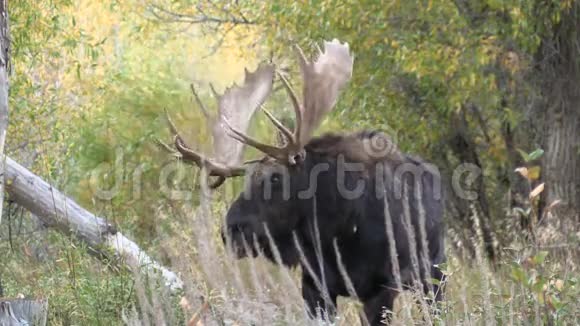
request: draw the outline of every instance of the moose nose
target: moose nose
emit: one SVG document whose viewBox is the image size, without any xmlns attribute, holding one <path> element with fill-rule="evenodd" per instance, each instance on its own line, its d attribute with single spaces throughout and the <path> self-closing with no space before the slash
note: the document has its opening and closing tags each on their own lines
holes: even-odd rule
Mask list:
<svg viewBox="0 0 580 326">
<path fill-rule="evenodd" d="M 251 228 L 250 227 L 250 223 L 240 222 L 232 224 L 228 224 L 228 231 L 232 234 L 237 234 L 235 233 L 243 234 L 247 236 Z"/>
<path fill-rule="evenodd" d="M 243 237 L 247 238 L 250 234 L 251 228 L 249 223 L 243 223 L 237 222 L 239 223 L 228 223 L 226 228 L 222 228 L 221 234 L 223 242 L 226 243 L 227 241 L 227 237 L 229 236 L 230 241 L 234 241 Z"/>
<path fill-rule="evenodd" d="M 250 254 L 255 255 L 256 253 L 252 245 L 252 229 L 250 223 L 237 223 L 235 224 L 229 224 L 224 228 L 222 228 L 221 234 L 223 243 L 227 247 L 234 252 L 237 258 L 242 258 L 247 256 Z M 252 248 L 248 253 L 246 245 Z"/>
</svg>

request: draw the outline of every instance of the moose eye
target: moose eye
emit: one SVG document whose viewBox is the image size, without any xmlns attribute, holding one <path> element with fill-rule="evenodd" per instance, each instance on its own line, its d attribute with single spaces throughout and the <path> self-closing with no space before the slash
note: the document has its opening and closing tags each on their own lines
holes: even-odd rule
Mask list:
<svg viewBox="0 0 580 326">
<path fill-rule="evenodd" d="M 270 180 L 271 184 L 279 184 L 282 178 L 281 174 L 279 173 L 272 173 L 270 176 Z"/>
</svg>

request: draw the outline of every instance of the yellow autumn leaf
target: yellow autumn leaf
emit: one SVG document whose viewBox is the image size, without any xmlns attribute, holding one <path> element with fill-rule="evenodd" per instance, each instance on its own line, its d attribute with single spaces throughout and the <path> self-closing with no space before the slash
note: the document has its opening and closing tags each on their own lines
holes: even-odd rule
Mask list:
<svg viewBox="0 0 580 326">
<path fill-rule="evenodd" d="M 538 180 L 540 176 L 540 170 L 541 172 L 540 166 L 536 166 L 529 168 L 528 173 L 529 173 L 529 177 L 527 177 L 531 180 Z"/>
</svg>

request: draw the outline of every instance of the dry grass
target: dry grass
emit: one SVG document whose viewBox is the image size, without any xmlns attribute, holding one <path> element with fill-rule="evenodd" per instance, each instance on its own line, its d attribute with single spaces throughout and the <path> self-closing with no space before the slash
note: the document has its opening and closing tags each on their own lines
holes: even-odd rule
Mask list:
<svg viewBox="0 0 580 326">
<path fill-rule="evenodd" d="M 172 229 L 163 240 L 163 249 L 171 259 L 174 270 L 179 271 L 186 283 L 185 291 L 176 297 L 164 292 L 160 287 L 148 286 L 138 278 L 137 282 L 139 307 L 125 313 L 124 323 L 131 325 L 171 325 L 184 323 L 189 325 L 325 325 L 323 320 L 312 321 L 307 318 L 300 294 L 300 270 L 290 270 L 276 266 L 263 258 L 236 260 L 224 251 L 219 234 L 221 219 L 227 208 L 227 201 L 211 199 L 207 190 L 201 198 L 201 206 L 195 207 L 181 203 L 174 203 L 159 211 L 160 219 L 171 220 Z M 456 248 L 448 248 L 448 262 L 444 267 L 446 276 L 446 299 L 438 308 L 429 306 L 420 294 L 407 291 L 397 299 L 393 315 L 393 325 L 576 325 L 580 321 L 578 257 L 578 247 L 563 247 L 547 252 L 538 247 L 523 243 L 506 249 L 499 264 L 494 267 L 489 265 L 484 256 L 481 234 L 477 232 L 471 238 L 476 249 L 475 257 L 466 257 L 466 253 Z M 339 313 L 334 325 L 360 325 L 361 304 L 352 299 L 339 298 L 338 308 Z M 386 233 L 393 240 L 391 227 L 386 222 Z M 476 226 L 480 220 L 475 212 L 472 217 Z M 416 266 L 427 263 L 416 257 Z M 436 310 L 440 313 L 432 314 Z"/>
</svg>

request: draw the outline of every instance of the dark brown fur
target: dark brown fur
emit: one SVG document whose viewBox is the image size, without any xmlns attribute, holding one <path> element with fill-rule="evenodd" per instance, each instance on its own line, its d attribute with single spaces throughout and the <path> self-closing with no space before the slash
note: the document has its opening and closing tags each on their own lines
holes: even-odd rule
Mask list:
<svg viewBox="0 0 580 326">
<path fill-rule="evenodd" d="M 404 160 L 403 155 L 389 136 L 381 132 L 373 131 L 362 131 L 345 135 L 333 133 L 327 133 L 310 141 L 306 147 L 306 150 L 331 157 L 336 157 L 341 154 L 345 156 L 346 160 L 354 162 L 358 162 L 370 165 L 381 161 L 385 161 L 394 164 L 400 163 Z M 380 149 L 378 153 L 373 154 L 370 150 L 372 150 L 372 144 L 369 143 L 375 140 L 384 142 L 386 149 Z"/>
</svg>

